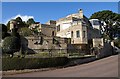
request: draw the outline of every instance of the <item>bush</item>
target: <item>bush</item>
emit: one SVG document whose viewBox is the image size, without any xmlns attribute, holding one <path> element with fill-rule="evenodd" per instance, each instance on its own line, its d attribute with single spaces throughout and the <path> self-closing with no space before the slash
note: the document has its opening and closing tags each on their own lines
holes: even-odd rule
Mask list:
<svg viewBox="0 0 120 79">
<path fill-rule="evenodd" d="M 15 58 L 3 58 L 2 61 L 2 68 L 4 71 L 7 70 L 15 70 L 30 69 L 37 69 L 42 68 L 53 67 L 62 66 L 66 64 L 67 64 L 68 60 L 68 58 L 66 57 L 62 57 L 48 58 L 17 58 L 13 57 Z"/>
<path fill-rule="evenodd" d="M 28 28 L 26 27 L 22 27 L 24 28 L 21 28 L 18 30 L 20 34 L 20 35 L 24 36 L 28 36 L 32 35 L 32 31 Z"/>
<path fill-rule="evenodd" d="M 9 32 L 8 34 L 7 31 L 7 26 L 3 24 L 0 24 L 0 26 L 2 33 L 1 31 L 2 39 L 3 39 L 8 36 L 10 36 Z"/>
<path fill-rule="evenodd" d="M 4 39 L 5 37 L 12 36 L 10 34 L 6 32 L 2 32 L 2 39 Z"/>
<path fill-rule="evenodd" d="M 6 37 L 3 42 L 2 47 L 2 49 L 3 53 L 12 54 L 15 52 L 19 51 L 20 49 L 20 40 L 16 37 L 12 36 L 14 37 L 11 36 L 10 37 Z"/>
<path fill-rule="evenodd" d="M 3 24 L 0 24 L 0 29 L 2 26 L 2 32 L 7 32 L 7 26 Z"/>
<path fill-rule="evenodd" d="M 113 42 L 115 42 L 115 46 L 119 47 L 120 49 L 120 38 L 117 39 Z"/>
</svg>

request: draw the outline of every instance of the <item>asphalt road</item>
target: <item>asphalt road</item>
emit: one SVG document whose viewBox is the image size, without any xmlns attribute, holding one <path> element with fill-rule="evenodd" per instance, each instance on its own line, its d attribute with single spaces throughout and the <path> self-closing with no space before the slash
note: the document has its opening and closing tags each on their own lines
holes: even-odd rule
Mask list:
<svg viewBox="0 0 120 79">
<path fill-rule="evenodd" d="M 53 70 L 40 72 L 35 72 L 20 74 L 12 75 L 8 75 L 5 77 L 118 77 L 118 55 L 113 55 L 115 56 L 112 56 L 102 59 L 89 63 L 75 66 L 71 67 L 64 68 L 60 69 Z"/>
</svg>

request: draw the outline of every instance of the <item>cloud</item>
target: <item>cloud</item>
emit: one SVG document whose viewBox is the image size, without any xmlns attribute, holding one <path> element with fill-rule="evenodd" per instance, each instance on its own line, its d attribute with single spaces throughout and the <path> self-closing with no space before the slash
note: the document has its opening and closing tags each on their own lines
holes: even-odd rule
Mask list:
<svg viewBox="0 0 120 79">
<path fill-rule="evenodd" d="M 10 21 L 12 19 L 16 19 L 17 17 L 21 17 L 22 20 L 26 22 L 29 18 L 33 18 L 34 20 L 34 17 L 33 16 L 23 15 L 19 14 L 10 18 L 5 21 L 5 24 L 7 24 L 9 20 Z"/>
</svg>

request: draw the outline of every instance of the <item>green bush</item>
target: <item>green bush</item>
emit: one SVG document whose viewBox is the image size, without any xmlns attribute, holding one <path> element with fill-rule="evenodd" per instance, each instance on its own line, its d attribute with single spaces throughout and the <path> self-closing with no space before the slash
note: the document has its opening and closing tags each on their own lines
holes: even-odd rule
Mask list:
<svg viewBox="0 0 120 79">
<path fill-rule="evenodd" d="M 2 32 L 1 36 L 2 34 L 2 39 L 6 38 L 4 37 L 12 36 L 10 34 L 6 32 Z"/>
<path fill-rule="evenodd" d="M 0 35 L 2 35 L 2 39 L 3 39 L 8 36 L 10 36 L 9 32 L 8 34 L 7 31 L 7 26 L 3 24 L 0 24 L 1 31 L 2 31 Z"/>
<path fill-rule="evenodd" d="M 0 28 L 2 28 L 2 32 L 5 32 L 6 34 L 7 30 L 7 26 L 3 24 L 0 24 Z"/>
<path fill-rule="evenodd" d="M 62 57 L 48 58 L 19 58 L 16 57 L 12 58 L 3 58 L 2 61 L 2 67 L 3 71 L 10 70 L 15 70 L 30 69 L 37 69 L 42 68 L 53 67 L 62 66 L 68 63 L 68 58 L 66 57 Z"/>
<path fill-rule="evenodd" d="M 117 39 L 113 42 L 115 42 L 115 46 L 119 47 L 120 49 L 120 38 Z"/>
<path fill-rule="evenodd" d="M 32 31 L 28 28 L 26 27 L 22 27 L 24 28 L 21 28 L 18 30 L 20 34 L 20 35 L 24 36 L 28 36 L 32 35 Z"/>
<path fill-rule="evenodd" d="M 19 51 L 20 49 L 20 41 L 17 37 L 13 36 L 9 36 L 11 37 L 6 37 L 3 42 L 2 47 L 2 49 L 3 53 L 12 54 L 15 52 Z"/>
</svg>

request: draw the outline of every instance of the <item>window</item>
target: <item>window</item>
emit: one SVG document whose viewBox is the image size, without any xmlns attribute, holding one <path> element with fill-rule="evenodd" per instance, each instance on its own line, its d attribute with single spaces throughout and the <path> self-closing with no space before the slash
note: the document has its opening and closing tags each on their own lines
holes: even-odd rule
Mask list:
<svg viewBox="0 0 120 79">
<path fill-rule="evenodd" d="M 54 31 L 52 31 L 52 36 L 54 36 Z"/>
<path fill-rule="evenodd" d="M 85 31 L 83 31 L 83 38 L 85 38 Z"/>
<path fill-rule="evenodd" d="M 60 31 L 60 25 L 58 25 L 57 28 L 57 32 Z"/>
<path fill-rule="evenodd" d="M 80 31 L 78 31 L 80 30 L 76 31 L 76 37 L 79 38 L 80 36 Z"/>
<path fill-rule="evenodd" d="M 93 20 L 93 25 L 100 25 L 99 21 L 97 20 Z"/>
<path fill-rule="evenodd" d="M 77 25 L 79 23 L 77 21 L 73 21 L 73 25 Z"/>
<path fill-rule="evenodd" d="M 52 43 L 55 44 L 55 38 L 53 38 Z"/>
<path fill-rule="evenodd" d="M 39 42 L 40 46 L 41 45 L 43 44 L 43 40 L 44 42 L 42 35 Z"/>
<path fill-rule="evenodd" d="M 73 37 L 73 31 L 71 31 L 71 37 Z"/>
</svg>

